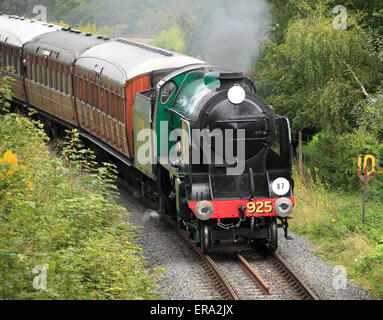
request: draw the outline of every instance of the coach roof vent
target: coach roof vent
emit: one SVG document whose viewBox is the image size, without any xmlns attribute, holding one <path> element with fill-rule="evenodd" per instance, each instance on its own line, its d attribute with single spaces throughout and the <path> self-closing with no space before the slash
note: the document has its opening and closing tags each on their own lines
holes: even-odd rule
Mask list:
<svg viewBox="0 0 383 320">
<path fill-rule="evenodd" d="M 92 34 L 88 32 L 84 34 L 86 35 L 84 36 L 88 36 L 86 37 L 91 36 L 92 36 Z"/>
<path fill-rule="evenodd" d="M 140 48 L 151 52 L 156 53 L 169 57 L 173 56 L 174 54 L 170 52 L 154 47 L 148 45 L 133 41 L 120 38 L 119 38 L 115 41 L 122 43 Z"/>
</svg>

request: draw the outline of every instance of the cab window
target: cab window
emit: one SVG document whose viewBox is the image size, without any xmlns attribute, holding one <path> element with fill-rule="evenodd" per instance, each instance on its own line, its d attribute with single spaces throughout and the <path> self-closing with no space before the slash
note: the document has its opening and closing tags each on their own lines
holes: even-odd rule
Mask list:
<svg viewBox="0 0 383 320">
<path fill-rule="evenodd" d="M 163 86 L 161 92 L 161 102 L 162 104 L 166 104 L 177 89 L 177 85 L 172 81 L 170 81 Z"/>
</svg>

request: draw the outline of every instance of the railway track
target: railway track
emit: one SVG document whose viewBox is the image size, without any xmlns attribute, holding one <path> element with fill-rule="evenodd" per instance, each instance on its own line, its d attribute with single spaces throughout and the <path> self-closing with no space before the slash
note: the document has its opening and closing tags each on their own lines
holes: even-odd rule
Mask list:
<svg viewBox="0 0 383 320">
<path fill-rule="evenodd" d="M 315 294 L 304 282 L 279 254 L 275 253 L 267 258 L 255 253 L 253 248 L 247 251 L 241 252 L 240 247 L 229 249 L 229 252 L 218 252 L 206 255 L 201 250 L 188 235 L 186 231 L 178 226 L 177 223 L 166 214 L 161 215 L 184 240 L 201 262 L 203 269 L 208 275 L 222 299 L 229 300 L 256 299 L 288 299 L 319 300 Z M 118 184 L 132 192 L 138 192 L 134 188 L 119 178 Z M 152 209 L 156 209 L 155 204 L 143 197 L 142 201 Z M 270 279 L 266 279 L 260 274 L 266 271 L 274 275 L 271 278 L 267 273 L 266 275 Z M 245 255 L 251 257 L 246 260 Z M 258 273 L 257 268 L 260 269 Z"/>
<path fill-rule="evenodd" d="M 305 283 L 287 263 L 279 254 L 273 252 L 273 257 L 274 261 L 273 262 L 275 266 L 285 277 L 289 282 L 297 291 L 302 297 L 302 299 L 307 300 L 320 300 L 317 296 Z"/>
<path fill-rule="evenodd" d="M 193 250 L 203 261 L 203 267 L 210 277 L 223 298 L 229 300 L 240 300 L 244 298 L 249 298 L 249 296 L 246 297 L 244 293 L 239 294 L 238 286 L 233 285 L 233 275 L 238 274 L 239 273 L 224 272 L 217 261 L 210 255 L 205 255 L 202 251 L 189 237 L 185 230 L 178 227 L 177 223 L 168 216 L 164 214 L 163 216 L 185 240 Z M 274 272 L 279 273 L 280 277 L 284 279 L 289 285 L 291 290 L 295 292 L 297 297 L 303 300 L 319 300 L 315 294 L 304 282 L 279 254 L 275 253 L 267 259 L 268 263 L 274 267 Z M 263 297 L 256 293 L 255 298 L 263 298 L 272 297 L 273 295 L 271 287 L 244 257 L 242 254 L 237 252 L 235 258 L 238 266 L 246 273 L 248 277 L 247 281 L 252 281 L 262 293 Z M 277 298 L 281 298 L 280 293 Z"/>
</svg>

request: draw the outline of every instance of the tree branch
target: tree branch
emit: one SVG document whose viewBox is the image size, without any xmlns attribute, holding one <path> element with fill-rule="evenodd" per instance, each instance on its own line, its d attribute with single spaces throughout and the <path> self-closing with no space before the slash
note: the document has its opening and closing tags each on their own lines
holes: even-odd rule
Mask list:
<svg viewBox="0 0 383 320">
<path fill-rule="evenodd" d="M 367 92 L 365 88 L 361 82 L 351 68 L 345 61 L 344 63 L 349 71 L 350 71 L 354 78 L 358 83 L 360 86 L 362 91 L 366 98 L 370 100 L 374 103 L 376 102 L 376 99 L 371 98 Z"/>
</svg>

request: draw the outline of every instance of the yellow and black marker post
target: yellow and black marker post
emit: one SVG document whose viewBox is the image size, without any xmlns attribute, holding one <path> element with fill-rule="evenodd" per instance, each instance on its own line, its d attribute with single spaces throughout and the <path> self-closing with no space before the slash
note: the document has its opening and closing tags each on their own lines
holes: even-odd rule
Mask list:
<svg viewBox="0 0 383 320">
<path fill-rule="evenodd" d="M 364 187 L 363 196 L 363 226 L 365 223 L 365 213 L 366 193 L 366 189 L 367 183 L 371 181 L 373 179 L 373 175 L 375 172 L 375 167 L 376 161 L 374 156 L 372 155 L 365 155 L 363 159 L 363 155 L 359 154 L 358 157 L 358 167 L 357 174 L 360 179 L 363 183 Z M 370 159 L 371 165 L 371 169 L 367 171 L 367 167 Z M 363 168 L 362 167 L 362 158 L 363 160 Z M 365 174 L 362 174 L 362 170 L 363 172 Z"/>
</svg>

